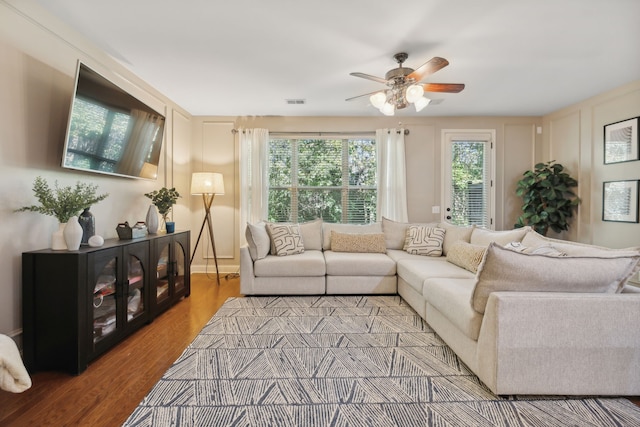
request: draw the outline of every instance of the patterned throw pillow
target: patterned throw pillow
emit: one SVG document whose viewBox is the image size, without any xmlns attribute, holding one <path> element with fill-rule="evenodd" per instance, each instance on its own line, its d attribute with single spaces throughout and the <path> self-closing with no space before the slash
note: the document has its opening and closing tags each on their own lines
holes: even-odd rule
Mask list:
<svg viewBox="0 0 640 427">
<path fill-rule="evenodd" d="M 405 251 L 410 254 L 438 257 L 442 255 L 442 250 L 445 234 L 445 229 L 436 227 L 421 226 L 417 225 L 408 226 Z"/>
<path fill-rule="evenodd" d="M 341 233 L 331 230 L 331 235 L 330 239 L 331 243 L 331 250 L 335 252 L 377 253 L 386 253 L 385 235 L 382 233 Z"/>
<path fill-rule="evenodd" d="M 304 245 L 299 226 L 296 224 L 276 224 L 270 223 L 266 225 L 271 238 L 272 248 L 277 256 L 283 256 L 304 253 Z"/>
</svg>

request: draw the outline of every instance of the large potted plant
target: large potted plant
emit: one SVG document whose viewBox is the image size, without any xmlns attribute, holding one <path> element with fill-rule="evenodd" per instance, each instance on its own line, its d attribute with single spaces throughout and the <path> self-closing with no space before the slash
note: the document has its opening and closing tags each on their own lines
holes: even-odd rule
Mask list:
<svg viewBox="0 0 640 427">
<path fill-rule="evenodd" d="M 67 249 L 68 245 L 64 240 L 63 233 L 67 223 L 72 220 L 75 226 L 79 214 L 85 209 L 103 200 L 108 197 L 108 193 L 97 195 L 97 185 L 78 182 L 74 186 L 59 187 L 57 181 L 52 189 L 45 179 L 39 176 L 35 180 L 33 186 L 34 193 L 40 204 L 22 207 L 16 212 L 29 211 L 36 212 L 55 217 L 59 222 L 58 230 L 52 235 L 52 249 Z M 77 248 L 74 242 L 69 249 L 73 250 Z"/>
<path fill-rule="evenodd" d="M 516 228 L 528 225 L 541 234 L 545 236 L 549 228 L 558 233 L 568 229 L 570 220 L 580 200 L 571 188 L 578 186 L 578 182 L 565 172 L 564 166 L 552 160 L 548 162 L 536 164 L 534 170 L 524 172 L 523 178 L 517 182 L 516 195 L 523 198 L 522 215 L 517 219 Z"/>
<path fill-rule="evenodd" d="M 155 190 L 149 193 L 145 193 L 146 197 L 150 198 L 153 203 L 157 208 L 158 213 L 162 216 L 164 225 L 166 226 L 168 215 L 173 205 L 177 203 L 177 199 L 181 196 L 180 195 L 175 188 L 168 188 L 164 187 L 159 190 Z M 153 233 L 152 228 L 149 228 L 150 218 L 148 213 L 147 220 L 147 225 L 150 233 Z"/>
</svg>

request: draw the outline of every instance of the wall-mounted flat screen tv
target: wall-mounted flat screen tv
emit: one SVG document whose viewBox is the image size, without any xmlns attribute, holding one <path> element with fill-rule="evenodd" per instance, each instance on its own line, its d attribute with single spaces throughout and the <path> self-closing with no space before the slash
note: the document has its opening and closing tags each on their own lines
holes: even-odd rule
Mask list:
<svg viewBox="0 0 640 427">
<path fill-rule="evenodd" d="M 62 166 L 66 168 L 127 177 L 156 179 L 164 133 L 165 116 L 79 61 L 76 74 L 75 91 L 68 123 L 62 162 Z"/>
</svg>

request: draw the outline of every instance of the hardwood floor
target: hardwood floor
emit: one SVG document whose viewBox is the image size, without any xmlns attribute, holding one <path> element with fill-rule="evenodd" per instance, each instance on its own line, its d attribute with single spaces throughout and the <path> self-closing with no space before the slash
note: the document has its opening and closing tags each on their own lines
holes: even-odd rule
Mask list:
<svg viewBox="0 0 640 427">
<path fill-rule="evenodd" d="M 55 372 L 40 372 L 32 375 L 33 387 L 20 395 L 0 391 L 0 426 L 118 426 L 122 424 L 142 399 L 176 359 L 228 297 L 239 296 L 239 279 L 222 280 L 220 287 L 204 274 L 193 274 L 191 295 L 92 363 L 84 373 L 78 376 Z M 640 406 L 640 397 L 630 398 L 635 404 Z"/>
<path fill-rule="evenodd" d="M 60 372 L 39 372 L 32 375 L 33 387 L 20 395 L 0 391 L 0 426 L 120 426 L 143 398 L 188 345 L 228 297 L 239 296 L 239 278 L 227 280 L 221 277 L 221 286 L 217 286 L 214 275 L 211 279 L 204 274 L 192 274 L 192 295 L 180 302 L 117 346 L 93 362 L 83 374 L 75 376 Z"/>
</svg>

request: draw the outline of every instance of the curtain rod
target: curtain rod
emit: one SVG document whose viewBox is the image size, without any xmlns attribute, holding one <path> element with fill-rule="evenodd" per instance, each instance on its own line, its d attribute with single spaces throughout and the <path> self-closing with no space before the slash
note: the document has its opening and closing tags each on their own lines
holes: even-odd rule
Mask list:
<svg viewBox="0 0 640 427">
<path fill-rule="evenodd" d="M 295 135 L 311 135 L 315 136 L 332 135 L 375 135 L 375 131 L 332 131 L 300 132 L 294 132 L 270 131 L 269 134 L 278 136 Z M 235 134 L 241 131 L 234 128 L 230 131 Z M 409 129 L 404 129 L 404 135 L 409 135 L 410 133 Z M 246 130 L 242 130 L 243 134 Z M 397 133 L 401 133 L 398 130 Z"/>
</svg>

